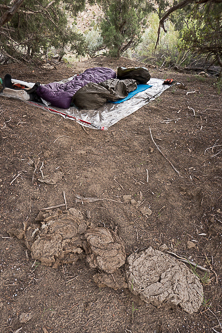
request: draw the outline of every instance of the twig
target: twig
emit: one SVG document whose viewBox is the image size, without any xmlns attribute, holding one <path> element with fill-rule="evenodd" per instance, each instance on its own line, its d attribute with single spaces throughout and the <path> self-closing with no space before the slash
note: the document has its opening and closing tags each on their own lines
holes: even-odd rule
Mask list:
<svg viewBox="0 0 222 333">
<path fill-rule="evenodd" d="M 82 129 L 83 129 L 86 134 L 89 135 L 89 134 L 86 130 L 84 126 L 80 124 Z"/>
<path fill-rule="evenodd" d="M 166 123 L 167 124 L 171 122 L 172 121 L 176 122 L 175 123 L 182 118 L 172 119 L 168 119 L 170 118 L 167 119 L 160 122 L 161 123 Z"/>
<path fill-rule="evenodd" d="M 53 209 L 61 207 L 66 206 L 66 204 L 59 204 L 61 205 L 52 206 L 40 209 L 42 210 L 46 210 Z"/>
<path fill-rule="evenodd" d="M 91 198 L 83 197 L 79 195 L 76 195 L 76 203 L 81 202 L 83 205 L 83 201 L 84 202 L 92 203 L 98 201 L 103 201 L 105 200 L 114 202 L 118 203 L 122 203 L 124 202 L 113 200 L 114 199 L 105 198 L 99 199 L 101 198 Z"/>
<path fill-rule="evenodd" d="M 211 156 L 211 158 L 212 158 L 218 155 L 222 152 L 222 148 L 219 152 Z M 218 144 L 218 146 L 219 146 L 219 145 Z M 220 146 L 221 146 L 221 145 L 220 144 Z"/>
<path fill-rule="evenodd" d="M 147 177 L 147 184 L 149 181 L 149 174 L 148 169 L 146 169 Z"/>
<path fill-rule="evenodd" d="M 179 260 L 183 262 L 191 265 L 194 266 L 194 267 L 207 272 L 211 272 L 209 270 L 203 267 L 198 265 L 193 262 L 189 261 L 189 260 L 178 255 L 172 252 L 168 251 L 166 252 L 174 256 L 179 259 Z"/>
<path fill-rule="evenodd" d="M 142 184 L 146 184 L 144 182 L 136 180 L 136 179 L 132 177 L 133 180 L 140 185 Z"/>
<path fill-rule="evenodd" d="M 36 265 L 36 260 L 35 260 L 32 265 L 31 267 L 34 267 L 35 263 Z"/>
<path fill-rule="evenodd" d="M 22 327 L 20 327 L 20 328 L 13 332 L 14 333 L 19 333 L 22 329 Z"/>
<path fill-rule="evenodd" d="M 65 283 L 67 284 L 71 282 L 79 276 L 80 275 L 78 275 L 74 277 Z"/>
<path fill-rule="evenodd" d="M 39 168 L 42 178 L 43 179 L 44 179 L 44 175 L 43 174 L 42 169 L 44 165 L 44 162 L 42 162 L 40 169 Z"/>
<path fill-rule="evenodd" d="M 22 170 L 21 172 L 17 172 L 19 173 L 14 177 L 10 183 L 11 186 L 15 180 L 22 174 Z"/>
<path fill-rule="evenodd" d="M 207 150 L 211 149 L 213 153 L 213 149 L 217 147 L 221 147 L 222 145 L 217 145 L 217 141 L 218 143 L 219 139 L 217 139 L 214 144 L 214 145 L 205 149 L 204 154 L 206 154 Z"/>
<path fill-rule="evenodd" d="M 4 124 L 1 128 L 1 130 L 5 128 L 6 128 L 6 123 L 4 121 Z"/>
<path fill-rule="evenodd" d="M 66 208 L 67 211 L 67 203 L 65 193 L 65 191 L 63 191 L 63 195 Z"/>
<path fill-rule="evenodd" d="M 192 107 L 188 106 L 188 109 L 191 110 L 192 110 L 194 117 L 196 116 L 195 111 Z"/>
<path fill-rule="evenodd" d="M 71 138 L 69 136 L 63 135 L 58 137 L 52 142 L 54 143 L 60 138 L 64 137 Z"/>
<path fill-rule="evenodd" d="M 186 92 L 186 95 L 192 94 L 197 92 L 195 89 L 194 91 L 190 91 Z"/>
<path fill-rule="evenodd" d="M 11 116 L 9 120 L 5 120 L 5 123 L 7 123 L 11 121 Z"/>
<path fill-rule="evenodd" d="M 158 150 L 161 154 L 168 162 L 176 173 L 180 176 L 181 176 L 180 173 L 169 160 L 162 152 L 159 147 L 154 140 L 152 134 L 151 129 L 149 126 L 150 135 L 153 142 Z"/>
<path fill-rule="evenodd" d="M 34 168 L 35 166 L 33 173 L 32 180 L 32 184 L 34 181 L 34 179 L 35 173 L 37 169 L 38 165 L 40 161 L 40 159 L 38 156 L 37 163 L 34 163 Z"/>
<path fill-rule="evenodd" d="M 116 183 L 120 186 L 122 190 L 124 190 L 123 186 L 114 178 L 114 181 L 116 181 Z"/>
<path fill-rule="evenodd" d="M 220 321 L 213 311 L 208 307 L 207 309 L 212 313 L 217 320 L 220 327 L 222 330 L 222 325 Z"/>
<path fill-rule="evenodd" d="M 212 328 L 213 332 L 218 333 L 222 333 L 218 331 L 214 328 Z"/>
</svg>

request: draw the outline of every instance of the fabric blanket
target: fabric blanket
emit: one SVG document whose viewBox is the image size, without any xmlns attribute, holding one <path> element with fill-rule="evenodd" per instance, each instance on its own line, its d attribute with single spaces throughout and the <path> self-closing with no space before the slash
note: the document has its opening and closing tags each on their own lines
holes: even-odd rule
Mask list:
<svg viewBox="0 0 222 333">
<path fill-rule="evenodd" d="M 45 85 L 41 85 L 37 88 L 36 92 L 40 97 L 49 102 L 54 106 L 59 108 L 68 109 L 70 106 L 72 98 L 76 92 L 87 84 L 91 82 L 100 83 L 109 79 L 116 78 L 116 72 L 110 68 L 100 67 L 96 67 L 85 70 L 82 74 L 74 76 L 73 79 L 68 82 L 64 83 L 53 82 Z"/>
</svg>

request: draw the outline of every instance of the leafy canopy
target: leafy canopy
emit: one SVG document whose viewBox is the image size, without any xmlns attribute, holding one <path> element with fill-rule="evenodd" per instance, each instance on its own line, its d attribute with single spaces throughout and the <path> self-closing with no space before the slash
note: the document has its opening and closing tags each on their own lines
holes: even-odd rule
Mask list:
<svg viewBox="0 0 222 333">
<path fill-rule="evenodd" d="M 209 58 L 214 58 L 222 67 L 222 3 L 208 3 L 195 6 L 187 17 L 187 21 L 182 32 L 182 36 L 180 46 L 181 49 L 189 49 L 193 52 L 203 55 L 205 55 Z"/>
<path fill-rule="evenodd" d="M 10 58 L 28 61 L 37 55 L 43 54 L 47 52 L 47 48 L 52 46 L 61 50 L 61 57 L 66 45 L 70 45 L 70 49 L 75 51 L 79 54 L 84 54 L 84 38 L 81 33 L 77 33 L 73 27 L 69 27 L 67 19 L 67 11 L 71 17 L 71 13 L 74 17 L 77 13 L 77 12 L 84 9 L 85 4 L 85 0 L 66 0 L 62 1 L 58 0 L 51 1 L 47 0 L 23 0 L 21 5 L 10 19 L 2 26 L 0 26 L 0 53 Z M 0 6 L 0 20 L 12 9 L 10 0 L 2 0 L 3 2 Z"/>
<path fill-rule="evenodd" d="M 146 18 L 148 13 L 154 8 L 151 3 L 145 0 L 117 0 L 119 1 L 111 0 L 97 0 L 102 6 L 104 13 L 104 17 L 101 22 L 101 33 L 105 46 L 109 51 L 109 55 L 118 57 L 125 51 L 129 48 L 134 48 L 141 41 L 141 37 L 144 31 L 147 24 Z"/>
</svg>

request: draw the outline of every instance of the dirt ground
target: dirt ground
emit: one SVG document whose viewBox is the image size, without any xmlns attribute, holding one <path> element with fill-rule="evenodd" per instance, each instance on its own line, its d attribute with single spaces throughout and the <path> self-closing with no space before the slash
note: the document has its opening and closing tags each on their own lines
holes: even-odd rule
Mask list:
<svg viewBox="0 0 222 333">
<path fill-rule="evenodd" d="M 106 333 L 171 333 L 222 332 L 222 253 L 221 249 L 222 235 L 222 132 L 222 94 L 218 91 L 215 77 L 205 77 L 155 68 L 149 68 L 152 77 L 165 79 L 170 78 L 185 85 L 186 90 L 175 84 L 153 101 L 105 131 L 101 131 L 84 128 L 75 122 L 32 106 L 21 101 L 5 98 L 0 98 L 0 191 L 1 195 L 0 218 L 0 333 L 41 333 Z M 127 255 L 148 248 L 160 249 L 165 243 L 170 251 L 208 269 L 210 274 L 193 266 L 193 272 L 199 276 L 204 287 L 204 301 L 199 311 L 191 315 L 176 306 L 157 308 L 140 300 L 126 289 L 116 290 L 98 287 L 92 279 L 97 270 L 90 268 L 83 259 L 74 265 L 63 265 L 56 269 L 42 265 L 33 259 L 22 241 L 9 235 L 7 231 L 12 227 L 21 228 L 24 222 L 32 223 L 42 208 L 64 204 L 64 194 L 69 208 L 73 207 L 81 211 L 88 224 L 113 229 L 118 228 L 118 233 L 125 243 Z M 125 58 L 117 60 L 101 57 L 72 65 L 58 64 L 51 70 L 22 65 L 0 65 L 0 78 L 9 73 L 14 78 L 32 82 L 46 83 L 63 79 L 95 66 L 103 66 L 115 69 L 120 65 L 125 67 L 149 65 Z M 53 175 L 60 170 L 64 176 L 53 185 L 40 182 L 41 172 L 45 175 Z M 76 202 L 76 195 L 104 199 L 96 202 Z M 150 209 L 148 215 L 143 215 L 140 209 L 145 206 Z M 125 202 L 123 195 L 131 195 L 131 202 Z"/>
</svg>

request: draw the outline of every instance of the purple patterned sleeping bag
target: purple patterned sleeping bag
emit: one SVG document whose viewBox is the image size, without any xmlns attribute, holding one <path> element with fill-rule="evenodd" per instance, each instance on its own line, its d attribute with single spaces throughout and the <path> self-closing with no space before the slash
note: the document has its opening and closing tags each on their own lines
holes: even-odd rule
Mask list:
<svg viewBox="0 0 222 333">
<path fill-rule="evenodd" d="M 107 80 L 112 78 L 116 78 L 116 72 L 110 68 L 100 67 L 96 67 L 85 70 L 82 74 L 75 76 L 72 80 L 65 83 L 59 83 L 55 82 L 44 85 L 40 85 L 35 92 L 41 97 L 49 102 L 54 106 L 61 108 L 68 109 L 70 106 L 72 98 L 77 91 L 88 83 L 92 82 L 96 83 L 100 83 Z"/>
</svg>

